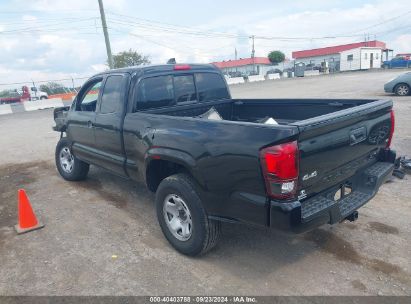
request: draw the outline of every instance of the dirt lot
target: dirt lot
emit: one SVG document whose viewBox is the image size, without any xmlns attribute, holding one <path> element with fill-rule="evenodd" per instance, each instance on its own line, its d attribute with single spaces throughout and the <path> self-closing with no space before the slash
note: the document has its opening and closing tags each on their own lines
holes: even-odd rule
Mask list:
<svg viewBox="0 0 411 304">
<path fill-rule="evenodd" d="M 203 258 L 190 258 L 180 255 L 167 244 L 156 221 L 152 195 L 145 187 L 109 174 L 100 169 L 92 168 L 87 181 L 75 183 L 69 183 L 60 178 L 54 166 L 54 148 L 59 136 L 52 131 L 52 110 L 0 116 L 0 295 L 150 295 L 154 294 L 175 295 L 239 295 L 411 295 L 411 211 L 410 176 L 403 180 L 394 179 L 382 187 L 377 197 L 360 210 L 358 222 L 322 227 L 303 235 L 293 236 L 267 230 L 235 225 L 224 225 L 222 239 L 217 248 Z M 402 71 L 382 72 L 361 72 L 301 79 L 284 80 L 235 86 L 232 90 L 233 97 L 322 97 L 345 98 L 394 98 L 397 125 L 394 146 L 400 154 L 411 154 L 411 97 L 398 98 L 382 93 L 382 84 Z M 26 189 L 39 216 L 46 225 L 44 229 L 18 236 L 12 227 L 16 222 L 16 194 L 19 187 Z"/>
</svg>

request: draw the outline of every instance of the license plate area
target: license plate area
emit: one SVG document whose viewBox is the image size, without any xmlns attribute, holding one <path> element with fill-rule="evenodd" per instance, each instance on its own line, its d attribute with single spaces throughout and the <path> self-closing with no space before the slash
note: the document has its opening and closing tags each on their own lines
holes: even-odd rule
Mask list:
<svg viewBox="0 0 411 304">
<path fill-rule="evenodd" d="M 345 183 L 340 186 L 334 194 L 333 198 L 335 202 L 339 202 L 340 201 L 352 193 L 352 185 L 349 183 Z"/>
</svg>

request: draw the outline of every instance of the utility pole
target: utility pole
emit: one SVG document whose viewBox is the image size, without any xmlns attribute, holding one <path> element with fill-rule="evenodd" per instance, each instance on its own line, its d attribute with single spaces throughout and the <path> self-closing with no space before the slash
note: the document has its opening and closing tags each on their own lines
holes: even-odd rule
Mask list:
<svg viewBox="0 0 411 304">
<path fill-rule="evenodd" d="M 235 60 L 237 60 L 238 56 L 236 47 L 235 49 Z M 235 72 L 238 72 L 238 68 L 236 65 Z"/>
<path fill-rule="evenodd" d="M 253 34 L 250 38 L 252 39 L 252 49 L 251 56 L 253 64 L 253 72 L 255 72 L 255 59 L 254 61 L 255 55 L 255 37 Z"/>
<path fill-rule="evenodd" d="M 255 56 L 255 37 L 253 34 L 250 38 L 252 39 L 252 47 L 251 58 L 254 58 Z"/>
<path fill-rule="evenodd" d="M 110 42 L 108 33 L 107 28 L 106 20 L 105 15 L 104 8 L 102 0 L 98 0 L 99 4 L 101 18 L 102 24 L 105 40 L 107 55 L 108 59 L 109 67 L 111 70 L 113 67 L 113 60 L 111 50 Z"/>
</svg>

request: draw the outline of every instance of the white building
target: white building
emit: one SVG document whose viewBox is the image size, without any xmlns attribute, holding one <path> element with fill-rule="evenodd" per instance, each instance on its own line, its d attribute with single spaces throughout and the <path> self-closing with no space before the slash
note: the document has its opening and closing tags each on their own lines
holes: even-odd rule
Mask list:
<svg viewBox="0 0 411 304">
<path fill-rule="evenodd" d="M 357 48 L 350 50 L 344 51 L 340 53 L 340 71 L 359 70 L 371 69 L 376 68 L 381 68 L 382 58 L 382 52 L 381 48 L 363 47 L 359 47 L 361 48 Z"/>
<path fill-rule="evenodd" d="M 337 71 L 360 70 L 375 68 L 380 68 L 383 60 L 388 60 L 393 51 L 386 48 L 386 43 L 375 40 L 374 41 L 370 41 L 333 46 L 309 50 L 297 51 L 293 52 L 292 55 L 296 62 L 302 62 L 307 65 L 316 66 L 320 66 L 324 63 L 329 66 L 330 71 Z"/>
</svg>

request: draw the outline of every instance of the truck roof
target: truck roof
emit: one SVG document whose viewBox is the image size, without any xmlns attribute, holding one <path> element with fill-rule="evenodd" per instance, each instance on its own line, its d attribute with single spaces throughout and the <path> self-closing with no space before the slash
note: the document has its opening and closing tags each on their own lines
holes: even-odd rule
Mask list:
<svg viewBox="0 0 411 304">
<path fill-rule="evenodd" d="M 97 74 L 94 76 L 116 73 L 128 73 L 132 74 L 132 73 L 141 71 L 145 74 L 152 73 L 158 73 L 172 71 L 207 71 L 220 72 L 220 70 L 215 66 L 211 64 L 190 64 L 173 64 L 153 65 L 135 66 L 108 70 Z"/>
</svg>

